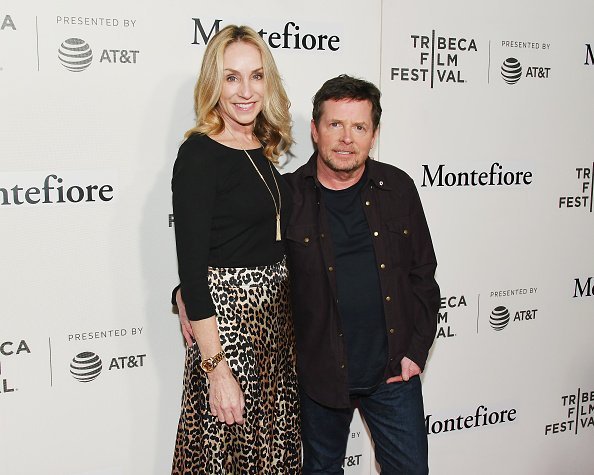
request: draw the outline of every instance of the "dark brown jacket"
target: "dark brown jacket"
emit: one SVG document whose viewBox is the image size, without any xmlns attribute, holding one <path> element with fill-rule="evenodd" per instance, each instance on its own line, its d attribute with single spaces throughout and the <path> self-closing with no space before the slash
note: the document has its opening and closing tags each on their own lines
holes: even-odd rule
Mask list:
<svg viewBox="0 0 594 475">
<path fill-rule="evenodd" d="M 423 368 L 435 336 L 440 298 L 439 288 L 434 278 L 436 260 L 429 231 L 418 193 L 412 179 L 404 172 L 396 167 L 368 159 L 367 182 L 360 193 L 364 210 L 372 235 L 384 305 L 388 343 L 388 359 L 385 377 L 400 375 L 400 360 L 406 356 Z M 345 347 L 337 303 L 333 248 L 329 239 L 328 226 L 319 183 L 316 177 L 316 152 L 308 162 L 293 173 L 284 175 L 293 195 L 293 210 L 286 234 L 286 243 L 291 280 L 291 288 L 297 347 L 297 361 L 300 383 L 307 394 L 318 403 L 331 407 L 341 408 L 350 406 L 347 376 Z"/>
</svg>

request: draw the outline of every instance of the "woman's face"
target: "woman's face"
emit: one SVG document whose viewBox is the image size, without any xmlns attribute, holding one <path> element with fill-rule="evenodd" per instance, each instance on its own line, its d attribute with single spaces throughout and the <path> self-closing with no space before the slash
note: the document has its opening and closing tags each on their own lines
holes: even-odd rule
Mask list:
<svg viewBox="0 0 594 475">
<path fill-rule="evenodd" d="M 226 125 L 235 129 L 242 126 L 248 126 L 253 127 L 255 119 L 262 109 L 265 90 L 265 81 L 261 55 L 258 49 L 250 43 L 242 42 L 234 42 L 226 48 L 223 57 L 223 84 L 220 98 L 218 103 L 218 107 Z"/>
</svg>

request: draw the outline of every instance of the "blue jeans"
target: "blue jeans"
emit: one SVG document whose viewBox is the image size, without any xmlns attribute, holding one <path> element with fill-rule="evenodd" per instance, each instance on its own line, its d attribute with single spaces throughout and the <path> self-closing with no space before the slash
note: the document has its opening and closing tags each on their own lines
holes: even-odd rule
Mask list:
<svg viewBox="0 0 594 475">
<path fill-rule="evenodd" d="M 416 375 L 407 382 L 387 384 L 383 383 L 371 395 L 358 398 L 359 408 L 366 422 L 375 445 L 376 460 L 380 466 L 382 475 L 428 475 L 428 452 L 421 384 L 420 378 Z M 344 474 L 343 465 L 354 408 L 340 409 L 329 408 L 318 404 L 301 391 L 302 436 L 304 456 L 303 475 L 318 474 Z"/>
</svg>

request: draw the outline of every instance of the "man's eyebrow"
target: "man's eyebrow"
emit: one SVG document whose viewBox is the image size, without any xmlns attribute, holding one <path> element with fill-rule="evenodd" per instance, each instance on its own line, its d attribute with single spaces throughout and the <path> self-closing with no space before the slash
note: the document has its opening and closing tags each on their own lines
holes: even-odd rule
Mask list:
<svg viewBox="0 0 594 475">
<path fill-rule="evenodd" d="M 359 121 L 357 122 L 353 122 L 353 125 L 358 126 L 369 126 L 370 122 L 364 121 Z M 343 123 L 344 121 L 344 119 L 329 118 L 328 121 L 328 122 L 335 123 L 333 122 L 339 123 Z"/>
</svg>

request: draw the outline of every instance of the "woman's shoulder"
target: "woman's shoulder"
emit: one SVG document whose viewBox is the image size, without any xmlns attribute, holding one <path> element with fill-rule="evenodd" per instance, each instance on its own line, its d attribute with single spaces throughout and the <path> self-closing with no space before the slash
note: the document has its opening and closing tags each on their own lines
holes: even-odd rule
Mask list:
<svg viewBox="0 0 594 475">
<path fill-rule="evenodd" d="M 193 134 L 186 139 L 180 146 L 174 166 L 174 175 L 180 172 L 213 176 L 219 173 L 227 174 L 241 161 L 236 160 L 243 152 L 232 149 L 218 142 L 209 136 L 201 134 Z"/>
<path fill-rule="evenodd" d="M 189 137 L 180 145 L 174 165 L 173 170 L 174 179 L 179 173 L 188 174 L 192 174 L 199 173 L 205 169 L 214 172 L 216 163 L 214 161 L 214 154 L 211 148 L 210 140 L 206 135 L 194 134 Z"/>
<path fill-rule="evenodd" d="M 197 152 L 204 151 L 208 151 L 216 147 L 216 142 L 206 135 L 202 134 L 195 133 L 186 138 L 179 148 L 180 152 L 192 151 Z"/>
<path fill-rule="evenodd" d="M 212 139 L 206 135 L 200 134 L 194 134 L 189 137 L 180 145 L 176 162 L 182 162 L 188 165 L 204 165 L 215 161 L 223 155 L 220 145 Z"/>
<path fill-rule="evenodd" d="M 240 153 L 240 151 L 231 148 L 206 135 L 197 133 L 188 137 L 180 146 L 178 155 L 187 155 L 204 157 L 203 159 L 214 158 L 218 159 L 231 157 Z"/>
</svg>

